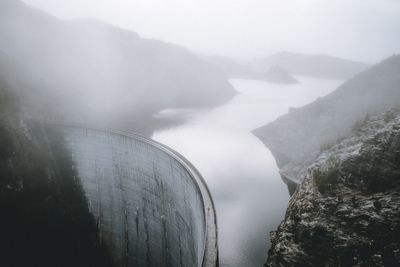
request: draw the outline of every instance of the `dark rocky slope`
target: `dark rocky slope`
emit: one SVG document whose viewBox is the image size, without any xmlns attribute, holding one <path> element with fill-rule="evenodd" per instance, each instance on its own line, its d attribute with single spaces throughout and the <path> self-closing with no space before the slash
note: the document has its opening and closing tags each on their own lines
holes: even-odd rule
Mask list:
<svg viewBox="0 0 400 267">
<path fill-rule="evenodd" d="M 389 266 L 400 266 L 400 109 L 393 109 L 378 116 L 373 116 L 357 126 L 351 135 L 324 150 L 307 170 L 304 180 L 291 198 L 285 218 L 276 232 L 271 233 L 272 245 L 266 266 Z"/>
<path fill-rule="evenodd" d="M 0 212 L 1 216 L 0 225 L 0 266 L 112 266 L 111 261 L 106 249 L 100 242 L 96 222 L 89 212 L 87 202 L 76 174 L 71 168 L 73 163 L 62 145 L 61 138 L 40 124 L 26 121 L 21 101 L 14 86 L 16 79 L 8 80 L 4 74 L 6 70 L 1 67 L 0 76 Z"/>
<path fill-rule="evenodd" d="M 379 114 L 392 107 L 397 106 L 400 102 L 400 56 L 393 56 L 380 63 L 346 82 L 328 96 L 321 98 L 310 104 L 300 108 L 293 109 L 287 114 L 267 125 L 254 130 L 254 134 L 271 150 L 277 162 L 283 179 L 289 186 L 292 193 L 296 185 L 300 183 L 308 166 L 313 162 L 323 149 L 335 143 L 342 138 L 348 136 L 356 124 L 362 122 L 369 115 Z"/>
<path fill-rule="evenodd" d="M 400 266 L 400 89 L 400 56 L 394 56 L 349 80 L 329 95 L 301 108 L 295 109 L 268 125 L 255 130 L 255 134 L 270 148 L 275 157 L 283 179 L 288 185 L 292 195 L 285 218 L 276 231 L 271 234 L 271 245 L 266 266 Z"/>
</svg>

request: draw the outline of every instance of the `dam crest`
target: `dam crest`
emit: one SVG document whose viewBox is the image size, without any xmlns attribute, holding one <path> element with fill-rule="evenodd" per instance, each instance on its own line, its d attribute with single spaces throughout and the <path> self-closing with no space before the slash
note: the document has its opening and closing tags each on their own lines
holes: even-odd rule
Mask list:
<svg viewBox="0 0 400 267">
<path fill-rule="evenodd" d="M 218 265 L 217 222 L 214 204 L 209 190 L 203 178 L 193 165 L 180 154 L 164 145 L 137 134 L 119 131 L 97 129 L 68 125 L 58 125 L 57 127 L 63 135 L 65 142 L 89 205 L 89 211 L 95 218 L 100 236 L 116 266 L 141 266 L 145 267 L 184 266 L 214 267 Z"/>
</svg>

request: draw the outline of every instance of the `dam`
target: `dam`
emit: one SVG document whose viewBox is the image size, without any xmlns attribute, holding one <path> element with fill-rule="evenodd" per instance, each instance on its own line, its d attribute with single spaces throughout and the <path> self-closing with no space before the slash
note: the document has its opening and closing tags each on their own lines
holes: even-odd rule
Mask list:
<svg viewBox="0 0 400 267">
<path fill-rule="evenodd" d="M 136 134 L 116 131 L 107 131 L 76 126 L 63 126 L 57 127 L 63 135 L 67 150 L 71 155 L 73 166 L 77 173 L 88 203 L 90 212 L 95 218 L 101 240 L 107 247 L 115 266 L 141 266 L 145 267 L 182 266 L 218 267 L 217 222 L 213 201 L 205 182 L 194 166 L 178 153 L 159 143 Z"/>
</svg>

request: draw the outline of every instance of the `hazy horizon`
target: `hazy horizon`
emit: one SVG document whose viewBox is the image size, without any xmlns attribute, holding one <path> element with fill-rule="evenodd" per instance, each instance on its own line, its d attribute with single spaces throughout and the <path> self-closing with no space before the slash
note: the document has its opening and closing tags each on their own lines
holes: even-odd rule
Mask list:
<svg viewBox="0 0 400 267">
<path fill-rule="evenodd" d="M 331 2 L 320 0 L 271 0 L 267 1 L 257 0 L 221 0 L 217 1 L 205 0 L 157 0 L 137 1 L 117 0 L 87 1 L 69 0 L 54 1 L 46 0 L 22 0 L 25 2 L 63 19 L 84 18 L 95 18 L 136 32 L 143 37 L 157 39 L 178 44 L 198 53 L 224 55 L 239 59 L 250 59 L 283 51 L 287 51 L 310 54 L 325 54 L 368 63 L 375 63 L 393 54 L 400 52 L 400 2 L 392 0 L 352 0 L 348 1 L 342 0 Z"/>
</svg>

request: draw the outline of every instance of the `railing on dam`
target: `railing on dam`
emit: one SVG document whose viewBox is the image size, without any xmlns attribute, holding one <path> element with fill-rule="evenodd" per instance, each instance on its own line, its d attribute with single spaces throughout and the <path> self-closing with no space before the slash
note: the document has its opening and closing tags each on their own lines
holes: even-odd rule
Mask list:
<svg viewBox="0 0 400 267">
<path fill-rule="evenodd" d="M 164 145 L 136 134 L 119 131 L 107 131 L 71 125 L 57 125 L 65 138 L 67 149 L 71 152 L 71 156 L 89 204 L 89 209 L 97 221 L 102 241 L 106 244 L 114 261 L 117 266 L 192 266 L 213 267 L 218 266 L 217 223 L 215 210 L 211 195 L 204 180 L 194 166 L 178 153 Z"/>
</svg>

